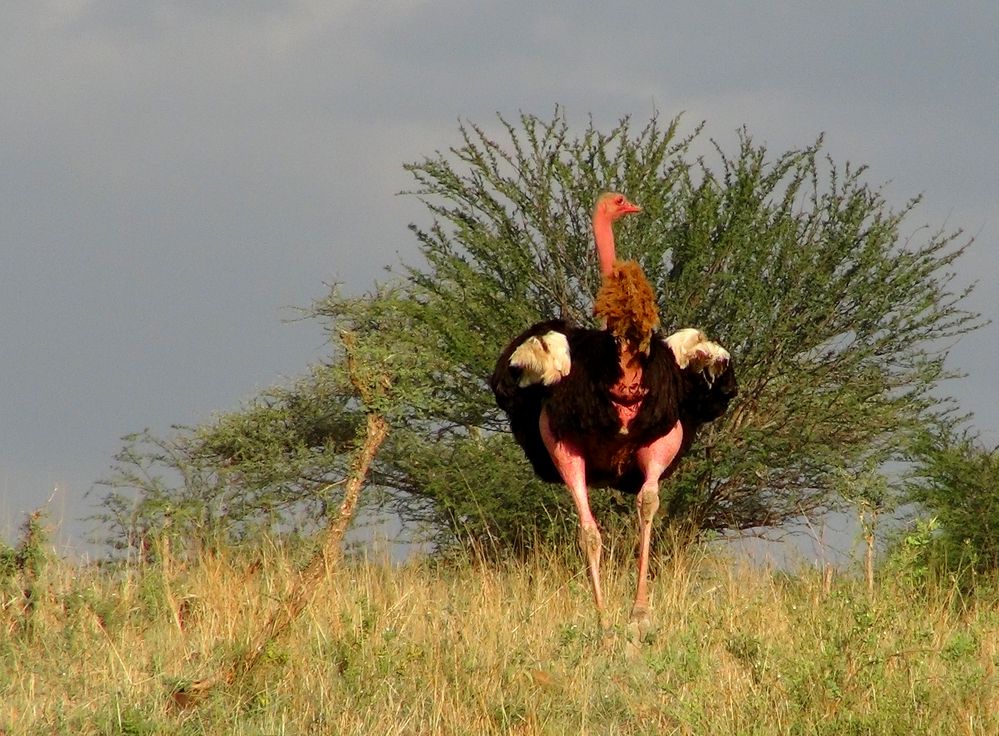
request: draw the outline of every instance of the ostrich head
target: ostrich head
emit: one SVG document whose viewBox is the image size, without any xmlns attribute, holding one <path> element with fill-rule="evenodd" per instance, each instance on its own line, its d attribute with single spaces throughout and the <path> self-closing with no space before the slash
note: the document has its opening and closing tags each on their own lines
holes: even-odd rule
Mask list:
<svg viewBox="0 0 999 736">
<path fill-rule="evenodd" d="M 592 218 L 594 237 L 602 274 L 606 276 L 610 273 L 616 258 L 616 251 L 613 230 L 613 224 L 621 218 L 627 215 L 640 212 L 641 208 L 628 200 L 624 195 L 614 192 L 607 192 L 599 196 L 594 207 Z"/>
<path fill-rule="evenodd" d="M 629 201 L 624 195 L 614 192 L 607 192 L 600 195 L 597 200 L 594 209 L 594 219 L 601 218 L 614 222 L 627 214 L 637 213 L 642 210 L 639 206 Z"/>
</svg>

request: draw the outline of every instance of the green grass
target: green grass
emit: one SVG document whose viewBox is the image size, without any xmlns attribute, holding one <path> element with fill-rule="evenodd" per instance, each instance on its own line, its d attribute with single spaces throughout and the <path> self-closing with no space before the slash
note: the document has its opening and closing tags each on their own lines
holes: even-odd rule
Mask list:
<svg viewBox="0 0 999 736">
<path fill-rule="evenodd" d="M 790 574 L 747 566 L 714 551 L 683 552 L 658 567 L 652 590 L 656 630 L 636 653 L 625 632 L 633 584 L 632 565 L 611 559 L 606 565 L 605 591 L 613 624 L 610 636 L 600 636 L 582 566 L 574 550 L 553 551 L 522 563 L 416 562 L 402 567 L 354 558 L 329 576 L 286 636 L 268 645 L 261 665 L 240 681 L 216 688 L 198 702 L 181 707 L 170 695 L 174 689 L 234 663 L 248 648 L 260 625 L 293 586 L 295 562 L 285 550 L 272 546 L 255 554 L 226 551 L 187 563 L 135 564 L 112 571 L 51 561 L 30 571 L 9 569 L 0 578 L 0 734 L 900 734 L 999 734 L 999 598 L 983 593 L 968 599 L 948 583 L 915 582 L 912 576 L 883 574 L 872 597 L 862 582 L 844 574 L 828 580 L 815 570 Z"/>
</svg>

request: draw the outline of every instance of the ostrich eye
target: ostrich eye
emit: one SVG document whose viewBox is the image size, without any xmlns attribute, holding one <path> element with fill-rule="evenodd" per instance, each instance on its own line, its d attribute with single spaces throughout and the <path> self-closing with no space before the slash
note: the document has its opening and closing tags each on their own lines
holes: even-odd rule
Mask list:
<svg viewBox="0 0 999 736">
<path fill-rule="evenodd" d="M 624 202 L 624 197 L 622 196 L 617 196 L 619 197 L 615 198 L 615 203 L 618 205 L 622 205 Z"/>
</svg>

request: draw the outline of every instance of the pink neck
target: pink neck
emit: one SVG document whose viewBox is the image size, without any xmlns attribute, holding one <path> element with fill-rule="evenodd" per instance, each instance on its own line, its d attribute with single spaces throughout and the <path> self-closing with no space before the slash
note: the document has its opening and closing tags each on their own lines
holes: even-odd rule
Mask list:
<svg viewBox="0 0 999 736">
<path fill-rule="evenodd" d="M 614 235 L 610 219 L 598 213 L 593 216 L 593 232 L 602 275 L 605 276 L 609 275 L 616 257 Z"/>
</svg>

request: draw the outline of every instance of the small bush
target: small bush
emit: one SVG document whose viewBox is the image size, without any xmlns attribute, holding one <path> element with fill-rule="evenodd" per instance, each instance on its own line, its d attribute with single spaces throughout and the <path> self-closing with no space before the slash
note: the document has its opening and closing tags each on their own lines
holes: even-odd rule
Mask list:
<svg viewBox="0 0 999 736">
<path fill-rule="evenodd" d="M 938 433 L 926 435 L 917 448 L 915 470 L 908 488 L 909 498 L 933 515 L 933 522 L 926 522 L 902 542 L 903 549 L 907 548 L 917 570 L 926 570 L 933 565 L 968 582 L 967 578 L 999 570 L 999 448 L 988 451 L 972 436 Z"/>
</svg>

